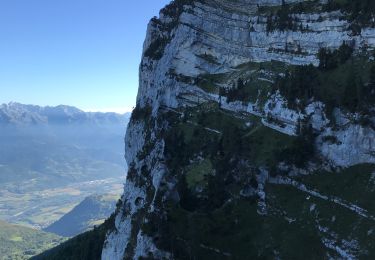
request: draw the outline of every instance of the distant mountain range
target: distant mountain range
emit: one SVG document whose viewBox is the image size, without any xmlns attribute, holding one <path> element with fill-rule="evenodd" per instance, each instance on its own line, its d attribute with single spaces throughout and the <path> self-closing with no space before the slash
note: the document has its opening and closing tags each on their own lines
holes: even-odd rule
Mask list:
<svg viewBox="0 0 375 260">
<path fill-rule="evenodd" d="M 40 228 L 44 228 L 62 217 L 86 197 L 93 194 L 122 193 L 127 168 L 124 158 L 124 135 L 131 113 L 122 114 L 110 113 L 87 113 L 74 107 L 64 106 L 44 107 L 14 103 L 0 105 L 0 219 L 10 222 Z"/>
<path fill-rule="evenodd" d="M 106 113 L 96 112 L 85 112 L 75 107 L 62 105 L 56 106 L 55 107 L 49 106 L 44 107 L 33 105 L 27 105 L 14 102 L 0 105 L 0 123 L 21 125 L 54 124 L 80 124 L 84 123 L 97 124 L 112 124 L 125 123 L 130 114 L 131 113 L 119 114 L 111 112 Z"/>
</svg>

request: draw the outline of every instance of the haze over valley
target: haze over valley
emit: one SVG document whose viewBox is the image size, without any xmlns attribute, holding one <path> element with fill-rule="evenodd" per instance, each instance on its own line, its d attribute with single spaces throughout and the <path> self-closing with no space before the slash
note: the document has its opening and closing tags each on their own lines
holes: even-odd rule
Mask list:
<svg viewBox="0 0 375 260">
<path fill-rule="evenodd" d="M 0 106 L 0 219 L 9 222 L 25 225 L 36 228 L 45 228 L 68 212 L 86 197 L 95 194 L 112 194 L 114 202 L 119 197 L 123 189 L 126 173 L 126 164 L 123 158 L 124 151 L 123 144 L 124 133 L 130 114 L 100 113 L 86 113 L 76 108 L 67 106 L 45 107 L 9 103 Z"/>
</svg>

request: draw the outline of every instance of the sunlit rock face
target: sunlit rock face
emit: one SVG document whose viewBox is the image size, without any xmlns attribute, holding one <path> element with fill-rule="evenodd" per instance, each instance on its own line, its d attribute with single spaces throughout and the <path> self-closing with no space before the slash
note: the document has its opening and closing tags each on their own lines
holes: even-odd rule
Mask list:
<svg viewBox="0 0 375 260">
<path fill-rule="evenodd" d="M 317 151 L 331 167 L 346 167 L 366 163 L 375 163 L 374 148 L 375 133 L 372 128 L 360 125 L 350 120 L 354 116 L 338 111 L 336 121 L 346 121 L 333 128 L 324 112 L 325 104 L 316 101 L 312 102 L 302 110 L 297 111 L 287 107 L 285 99 L 277 93 L 269 94 L 266 101 L 244 102 L 226 102 L 226 98 L 200 88 L 196 80 L 204 75 L 229 74 L 245 64 L 253 63 L 279 62 L 289 65 L 319 65 L 317 54 L 321 48 L 337 49 L 345 42 L 351 45 L 357 51 L 363 48 L 373 48 L 375 44 L 375 28 L 363 28 L 360 34 L 353 34 L 349 27 L 349 23 L 341 12 L 325 12 L 319 6 L 309 12 L 291 14 L 297 26 L 295 30 L 267 30 L 267 9 L 282 5 L 282 0 L 243 0 L 233 1 L 211 0 L 200 1 L 176 1 L 161 11 L 159 18 L 153 18 L 148 26 L 140 69 L 140 82 L 137 99 L 137 107 L 126 133 L 126 160 L 129 166 L 129 171 L 122 198 L 122 202 L 117 212 L 114 229 L 109 232 L 102 253 L 102 259 L 136 259 L 140 257 L 173 258 L 172 252 L 159 248 L 154 239 L 148 236 L 141 228 L 142 224 L 149 223 L 153 214 L 163 215 L 162 202 L 168 198 L 179 199 L 176 189 L 177 180 L 166 164 L 164 137 L 169 125 L 163 117 L 163 112 L 188 109 L 206 102 L 222 103 L 221 108 L 237 114 L 246 113 L 257 117 L 264 126 L 287 136 L 295 136 L 299 120 L 309 117 L 313 128 L 318 134 L 316 145 Z M 262 183 L 257 190 L 246 192 L 246 194 L 262 194 L 264 204 L 266 194 L 263 189 L 269 174 L 263 170 L 257 179 Z M 325 143 L 323 136 L 336 136 L 337 143 Z M 235 75 L 229 81 L 220 83 L 225 87 L 231 85 L 236 79 Z M 268 121 L 267 117 L 276 118 L 283 126 Z M 335 245 L 324 239 L 326 245 L 335 251 Z M 289 0 L 285 4 L 294 4 L 307 1 Z M 340 257 L 353 256 L 342 249 Z M 276 75 L 276 71 L 264 71 L 265 75 Z M 293 182 L 274 182 L 280 184 L 293 184 Z M 327 1 L 319 1 L 322 5 Z"/>
</svg>

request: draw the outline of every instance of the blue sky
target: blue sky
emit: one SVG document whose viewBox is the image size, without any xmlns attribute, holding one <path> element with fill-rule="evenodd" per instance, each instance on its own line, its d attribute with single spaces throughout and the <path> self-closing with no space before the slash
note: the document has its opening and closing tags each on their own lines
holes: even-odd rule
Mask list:
<svg viewBox="0 0 375 260">
<path fill-rule="evenodd" d="M 84 110 L 99 111 L 122 111 L 131 109 L 134 105 L 138 86 L 138 67 L 140 62 L 142 47 L 148 21 L 153 16 L 158 15 L 158 11 L 170 1 L 168 0 L 1 0 L 0 8 L 0 103 L 7 103 L 13 101 L 30 104 L 45 105 L 54 105 L 63 104 L 76 106 Z"/>
</svg>

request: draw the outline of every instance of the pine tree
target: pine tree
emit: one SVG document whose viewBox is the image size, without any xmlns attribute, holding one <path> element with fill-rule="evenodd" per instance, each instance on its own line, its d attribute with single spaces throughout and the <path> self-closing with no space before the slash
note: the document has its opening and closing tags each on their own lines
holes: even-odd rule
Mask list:
<svg viewBox="0 0 375 260">
<path fill-rule="evenodd" d="M 273 15 L 272 13 L 267 17 L 266 28 L 267 33 L 271 32 L 272 30 L 273 32 Z"/>
<path fill-rule="evenodd" d="M 355 70 L 351 70 L 348 75 L 346 81 L 345 89 L 344 91 L 344 95 L 342 99 L 343 103 L 343 106 L 350 111 L 353 112 L 357 109 L 358 103 L 358 94 L 356 78 L 354 71 Z"/>
<path fill-rule="evenodd" d="M 375 86 L 375 65 L 372 65 L 372 67 L 370 69 L 369 84 L 372 85 L 373 89 Z"/>
</svg>

